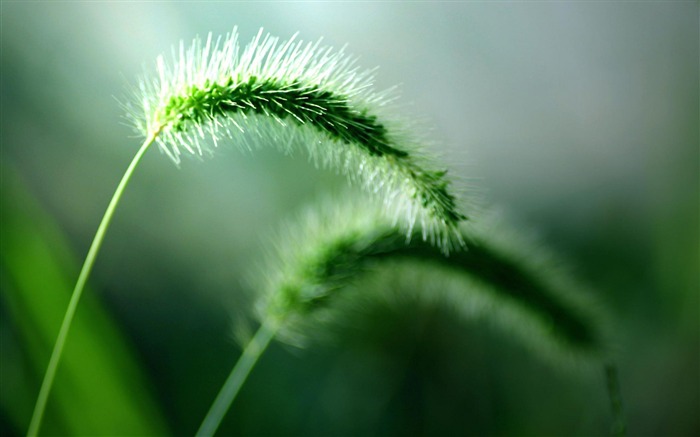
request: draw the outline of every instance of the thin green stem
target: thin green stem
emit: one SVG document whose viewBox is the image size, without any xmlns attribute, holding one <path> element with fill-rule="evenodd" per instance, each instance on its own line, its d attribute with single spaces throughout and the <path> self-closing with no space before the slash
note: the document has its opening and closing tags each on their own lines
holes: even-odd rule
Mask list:
<svg viewBox="0 0 700 437">
<path fill-rule="evenodd" d="M 279 325 L 265 322 L 260 327 L 255 335 L 245 348 L 241 356 L 225 382 L 197 432 L 195 437 L 212 437 L 218 428 L 222 420 L 251 371 L 261 355 L 265 350 L 276 333 Z"/>
<path fill-rule="evenodd" d="M 48 399 L 71 325 L 82 293 L 116 208 L 133 173 L 145 152 L 154 141 L 159 132 L 157 130 L 147 137 L 134 157 L 122 178 L 107 208 L 90 247 L 71 297 L 59 331 L 39 393 L 27 434 L 30 437 L 37 436 L 43 417 Z"/>
<path fill-rule="evenodd" d="M 624 437 L 626 434 L 626 426 L 623 408 L 621 392 L 617 371 L 617 368 L 614 364 L 610 363 L 604 366 L 607 387 L 613 418 L 613 426 L 611 432 L 612 436 L 617 437 Z"/>
</svg>

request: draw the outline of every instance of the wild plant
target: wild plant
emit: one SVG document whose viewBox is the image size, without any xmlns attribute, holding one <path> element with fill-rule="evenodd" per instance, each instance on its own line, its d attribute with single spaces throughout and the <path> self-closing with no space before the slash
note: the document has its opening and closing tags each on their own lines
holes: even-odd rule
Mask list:
<svg viewBox="0 0 700 437">
<path fill-rule="evenodd" d="M 259 326 L 257 333 L 251 338 L 216 398 L 198 432 L 198 436 L 213 435 L 254 365 L 273 339 L 295 346 L 304 346 L 315 337 L 324 337 L 328 326 L 342 319 L 348 308 L 365 307 L 368 301 L 389 301 L 387 305 L 408 299 L 417 304 L 440 304 L 466 320 L 477 319 L 492 324 L 520 340 L 537 354 L 557 366 L 575 369 L 599 366 L 608 359 L 606 317 L 600 305 L 576 283 L 554 257 L 537 244 L 524 238 L 505 224 L 498 214 L 483 210 L 470 221 L 461 224 L 459 231 L 467 246 L 447 255 L 422 237 L 418 228 L 407 238 L 376 204 L 354 196 L 335 196 L 318 207 L 309 208 L 297 222 L 289 224 L 274 237 L 275 251 L 257 276 L 265 281 L 253 281 L 258 291 L 255 313 Z M 613 366 L 606 368 L 608 384 L 617 384 Z M 611 400 L 619 399 L 617 387 L 609 387 Z M 614 409 L 617 421 L 621 419 L 618 404 Z"/>
<path fill-rule="evenodd" d="M 373 91 L 373 70 L 360 70 L 355 59 L 318 43 L 305 43 L 294 36 L 285 42 L 261 32 L 242 50 L 235 31 L 216 40 L 213 36 L 173 49 L 171 62 L 163 56 L 156 58 L 157 75 L 144 77 L 136 91 L 138 104 L 126 104 L 128 116 L 144 140 L 124 174 L 99 225 L 79 275 L 53 349 L 28 430 L 30 436 L 37 435 L 76 308 L 118 204 L 139 162 L 153 143 L 178 166 L 183 155 L 199 156 L 210 155 L 220 143 L 233 143 L 244 151 L 272 145 L 287 155 L 301 148 L 318 167 L 332 168 L 360 187 L 379 204 L 378 210 L 358 207 L 342 214 L 309 216 L 308 222 L 323 221 L 287 257 L 289 264 L 270 268 L 274 278 L 260 302 L 260 329 L 248 344 L 199 431 L 199 435 L 212 435 L 261 353 L 273 338 L 301 340 L 302 325 L 313 323 L 349 283 L 369 266 L 400 258 L 413 259 L 465 274 L 469 292 L 458 298 L 439 293 L 440 299 L 468 300 L 473 311 L 508 314 L 507 319 L 537 345 L 550 345 L 542 350 L 563 350 L 578 361 L 603 349 L 596 323 L 587 313 L 588 306 L 555 278 L 543 279 L 549 273 L 491 245 L 492 234 L 468 230 L 463 223 L 466 218 L 444 170 L 435 165 L 423 148 L 421 139 L 391 114 L 392 91 Z"/>
<path fill-rule="evenodd" d="M 299 147 L 307 151 L 309 158 L 319 166 L 333 168 L 381 199 L 387 210 L 393 211 L 397 223 L 409 235 L 415 223 L 419 223 L 426 239 L 433 241 L 446 251 L 463 243 L 455 229 L 465 217 L 459 210 L 444 170 L 435 169 L 420 150 L 420 144 L 383 112 L 390 100 L 390 91 L 376 92 L 372 89 L 373 75 L 371 70 L 361 71 L 353 58 L 318 43 L 304 43 L 295 36 L 284 42 L 260 31 L 250 44 L 241 50 L 235 29 L 230 35 L 215 40 L 211 34 L 204 41 L 197 39 L 187 48 L 181 43 L 169 66 L 163 56 L 157 57 L 157 77 L 142 80 L 137 92 L 140 105 L 127 104 L 128 116 L 137 130 L 145 139 L 124 174 L 108 206 L 87 254 L 67 309 L 44 377 L 28 432 L 30 436 L 37 434 L 75 311 L 116 208 L 138 164 L 152 144 L 157 143 L 161 151 L 179 165 L 183 153 L 198 156 L 211 153 L 223 139 L 245 150 L 272 144 L 286 154 Z"/>
</svg>

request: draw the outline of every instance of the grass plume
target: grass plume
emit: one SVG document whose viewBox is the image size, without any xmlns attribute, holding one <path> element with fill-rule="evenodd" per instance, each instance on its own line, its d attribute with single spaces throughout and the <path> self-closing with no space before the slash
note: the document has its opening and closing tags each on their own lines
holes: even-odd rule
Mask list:
<svg viewBox="0 0 700 437">
<path fill-rule="evenodd" d="M 184 42 L 173 53 L 173 61 L 169 66 L 162 55 L 157 60 L 157 76 L 141 80 L 139 91 L 140 106 L 127 105 L 129 117 L 145 139 L 120 182 L 99 225 L 84 262 L 59 331 L 40 390 L 28 431 L 30 437 L 38 433 L 51 389 L 77 306 L 117 206 L 139 162 L 154 142 L 177 164 L 183 150 L 193 155 L 202 155 L 224 139 L 244 148 L 250 149 L 259 144 L 273 144 L 287 153 L 301 144 L 315 163 L 336 169 L 381 198 L 386 208 L 409 236 L 416 222 L 424 230 L 423 238 L 436 242 L 446 252 L 463 244 L 456 229 L 466 217 L 459 211 L 444 170 L 434 169 L 429 161 L 420 151 L 420 142 L 381 114 L 388 101 L 388 93 L 372 91 L 372 70 L 360 71 L 353 58 L 316 43 L 304 43 L 295 37 L 283 42 L 260 31 L 250 44 L 241 51 L 235 29 L 232 33 L 215 41 L 211 34 L 204 42 L 197 38 L 186 50 Z"/>
<path fill-rule="evenodd" d="M 487 215 L 460 228 L 462 238 L 470 243 L 468 248 L 447 255 L 438 248 L 419 238 L 408 239 L 376 205 L 354 198 L 335 199 L 320 210 L 310 210 L 299 223 L 290 225 L 275 241 L 278 249 L 259 276 L 268 278 L 258 302 L 257 314 L 262 326 L 245 349 L 241 359 L 250 365 L 236 365 L 209 412 L 197 435 L 212 436 L 255 362 L 273 337 L 298 346 L 317 332 L 327 332 L 322 327 L 325 322 L 339 318 L 338 304 L 356 299 L 376 299 L 383 290 L 391 292 L 403 284 L 414 290 L 418 301 L 443 303 L 464 317 L 488 319 L 525 342 L 538 353 L 565 364 L 599 363 L 605 354 L 605 338 L 596 304 L 541 251 L 527 245 L 520 246 L 517 236 L 501 225 L 494 225 L 494 216 Z M 384 270 L 396 272 L 389 280 L 346 296 L 349 288 L 365 274 Z"/>
<path fill-rule="evenodd" d="M 241 49 L 235 32 L 215 41 L 211 35 L 204 41 L 196 39 L 187 50 L 182 43 L 169 66 L 162 56 L 158 58 L 158 77 L 143 82 L 141 88 L 141 109 L 131 111 L 137 129 L 144 135 L 159 131 L 156 140 L 161 150 L 178 164 L 182 154 L 203 155 L 225 139 L 244 149 L 273 145 L 287 154 L 300 147 L 316 164 L 338 170 L 371 193 L 377 194 L 408 234 L 417 222 L 425 233 L 422 237 L 436 241 L 445 251 L 462 244 L 456 228 L 466 217 L 460 212 L 445 171 L 434 167 L 422 149 L 419 135 L 407 131 L 407 126 L 386 113 L 392 90 L 378 92 L 373 89 L 373 70 L 359 70 L 353 57 L 316 43 L 305 43 L 294 37 L 284 42 L 261 31 L 249 45 Z"/>
<path fill-rule="evenodd" d="M 290 226 L 277 240 L 278 249 L 265 268 L 268 280 L 257 309 L 260 320 L 272 319 L 280 328 L 280 337 L 294 343 L 303 343 L 305 335 L 320 319 L 314 315 L 332 307 L 345 289 L 364 273 L 400 263 L 412 265 L 425 264 L 433 271 L 424 282 L 437 281 L 449 271 L 457 278 L 453 288 L 480 301 L 484 311 L 493 311 L 513 332 L 517 332 L 524 321 L 531 328 L 521 336 L 541 350 L 550 350 L 561 356 L 593 356 L 602 352 L 606 342 L 601 328 L 602 318 L 597 304 L 537 245 L 527 243 L 498 219 L 496 214 L 485 213 L 460 228 L 463 239 L 469 242 L 468 248 L 456 251 L 447 256 L 434 246 L 417 237 L 407 240 L 379 208 L 355 198 L 343 202 L 343 206 L 328 203 L 323 211 L 309 210 L 300 222 Z M 436 290 L 425 290 L 448 299 L 453 299 Z M 397 281 L 397 275 L 391 275 L 392 281 Z"/>
</svg>

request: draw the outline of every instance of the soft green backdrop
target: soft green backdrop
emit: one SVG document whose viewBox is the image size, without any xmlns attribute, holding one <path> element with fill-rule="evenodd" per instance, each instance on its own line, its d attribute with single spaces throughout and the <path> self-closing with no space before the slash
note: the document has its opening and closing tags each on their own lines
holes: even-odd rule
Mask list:
<svg viewBox="0 0 700 437">
<path fill-rule="evenodd" d="M 699 218 L 699 14 L 697 2 L 504 2 L 425 3 L 363 2 L 18 2 L 1 1 L 2 289 L 0 305 L 2 351 L 0 431 L 4 436 L 24 434 L 44 363 L 36 339 L 56 329 L 63 309 L 50 294 L 33 314 L 16 303 L 23 296 L 67 292 L 115 186 L 140 142 L 124 122 L 121 106 L 143 68 L 151 72 L 155 57 L 182 39 L 229 32 L 236 24 L 245 42 L 261 27 L 284 39 L 298 31 L 304 40 L 323 40 L 358 56 L 363 67 L 378 67 L 377 88 L 401 85 L 402 111 L 428 120 L 437 149 L 465 189 L 482 204 L 502 206 L 514 221 L 563 255 L 615 316 L 616 350 L 630 435 L 687 435 L 700 433 Z M 72 341 L 85 343 L 58 373 L 56 397 L 49 400 L 49 412 L 104 417 L 104 427 L 71 428 L 71 420 L 47 422 L 47 432 L 92 434 L 157 433 L 192 435 L 239 351 L 232 328 L 245 312 L 244 293 L 273 230 L 290 212 L 344 181 L 328 172 L 314 171 L 304 158 L 290 159 L 266 149 L 245 156 L 224 145 L 213 159 L 186 159 L 179 170 L 155 149 L 149 152 L 126 193 L 90 281 L 93 302 L 80 307 Z M 223 428 L 229 433 L 251 435 L 331 435 L 605 434 L 610 420 L 601 376 L 554 370 L 502 335 L 480 324 L 463 325 L 439 309 L 369 310 L 362 329 L 342 334 L 336 343 L 301 352 L 275 345 L 258 365 Z M 67 374 L 94 369 L 93 360 L 111 356 L 112 360 L 86 389 L 104 396 L 90 398 L 94 413 L 82 410 Z M 137 411 L 124 429 L 108 420 L 126 409 Z M 47 280 L 50 270 L 63 279 Z"/>
</svg>

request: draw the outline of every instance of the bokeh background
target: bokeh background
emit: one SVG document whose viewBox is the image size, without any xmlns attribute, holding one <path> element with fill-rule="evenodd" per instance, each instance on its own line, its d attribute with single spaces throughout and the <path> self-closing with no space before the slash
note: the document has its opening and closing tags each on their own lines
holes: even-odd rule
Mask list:
<svg viewBox="0 0 700 437">
<path fill-rule="evenodd" d="M 612 313 L 623 400 L 630 435 L 696 435 L 700 434 L 699 217 L 699 11 L 697 2 L 356 2 L 1 2 L 2 273 L 0 303 L 1 377 L 0 434 L 23 435 L 70 288 L 112 192 L 140 142 L 124 119 L 120 102 L 131 99 L 128 89 L 145 69 L 152 72 L 155 56 L 196 35 L 225 34 L 237 25 L 243 42 L 251 39 L 260 27 L 284 39 L 299 31 L 301 38 L 346 47 L 366 69 L 379 66 L 376 83 L 380 90 L 400 83 L 402 114 L 427 120 L 434 146 L 464 189 L 484 205 L 497 205 L 520 227 L 560 254 Z M 179 169 L 154 149 L 149 151 L 127 191 L 99 257 L 50 400 L 45 432 L 55 435 L 193 434 L 240 350 L 232 329 L 245 317 L 250 278 L 279 224 L 329 189 L 346 183 L 331 172 L 315 170 L 302 155 L 293 160 L 267 149 L 245 154 L 223 145 L 212 159 L 186 159 Z M 254 371 L 221 429 L 224 435 L 605 435 L 612 424 L 602 374 L 569 372 L 542 361 L 507 336 L 479 323 L 464 323 L 440 308 L 376 308 L 332 342 L 300 350 L 274 344 Z"/>
</svg>

